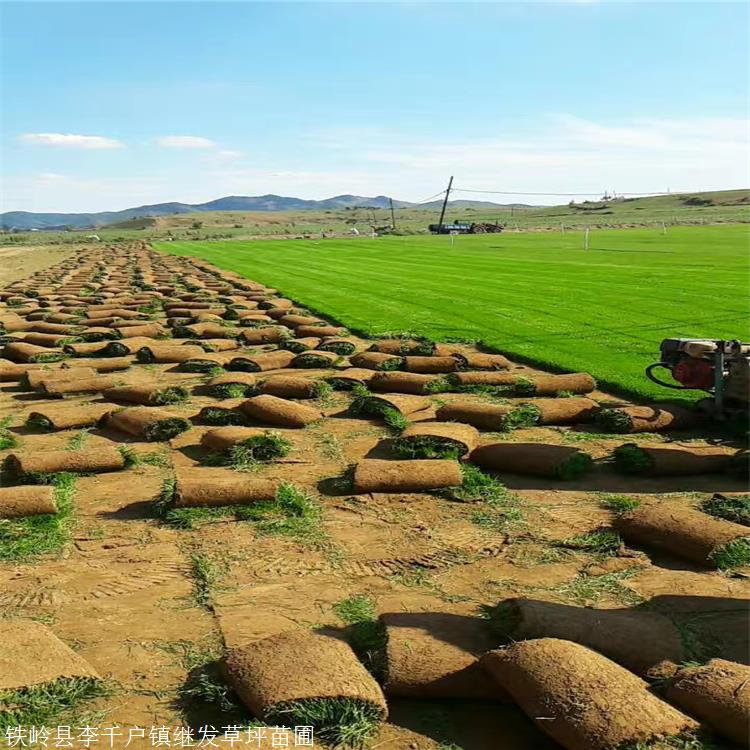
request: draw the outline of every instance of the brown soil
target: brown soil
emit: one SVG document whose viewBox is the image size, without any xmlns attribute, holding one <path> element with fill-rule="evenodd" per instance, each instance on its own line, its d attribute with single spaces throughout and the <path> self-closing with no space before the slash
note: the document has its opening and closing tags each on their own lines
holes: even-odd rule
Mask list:
<svg viewBox="0 0 750 750">
<path fill-rule="evenodd" d="M 70 541 L 61 553 L 22 563 L 0 561 L 0 624 L 9 616 L 47 621 L 51 631 L 103 676 L 116 680 L 114 695 L 95 704 L 105 714 L 100 724 L 190 726 L 233 724 L 231 718 L 198 702 L 180 703 L 180 691 L 195 675 L 194 660 L 214 662 L 228 649 L 295 628 L 323 627 L 347 635 L 335 604 L 354 596 L 370 596 L 377 613 L 444 613 L 476 620 L 477 607 L 516 597 L 609 610 L 655 611 L 688 626 L 696 625 L 718 657 L 748 662 L 748 569 L 729 577 L 644 544 L 647 554 L 626 548 L 610 559 L 555 543 L 611 525 L 615 516 L 600 505 L 601 493 L 629 494 L 676 510 L 691 509 L 714 493 L 746 492 L 746 483 L 727 474 L 674 477 L 621 476 L 604 461 L 623 440 L 584 423 L 573 428 L 540 426 L 496 434 L 502 424 L 480 425 L 480 443 L 541 443 L 581 447 L 598 461 L 591 473 L 568 482 L 505 471 L 496 475 L 519 501 L 522 519 L 517 523 L 488 503 L 460 503 L 426 492 L 352 493 L 330 483 L 350 465 L 375 458 L 393 461 L 388 449 L 390 434 L 379 419 L 366 419 L 350 414 L 351 394 L 340 392 L 312 404 L 325 418 L 302 429 L 273 427 L 295 444 L 288 458 L 239 477 L 290 481 L 320 500 L 321 518 L 316 535 L 262 534 L 253 522 L 218 517 L 191 530 L 163 525 L 150 508 L 164 481 L 176 471 L 226 472 L 199 466 L 206 453 L 200 438 L 215 427 L 193 420 L 193 428 L 166 443 L 149 443 L 137 434 L 103 427 L 89 432 L 85 450 L 126 444 L 137 454 L 165 456 L 166 463 L 77 478 Z M 390 719 L 373 744 L 384 750 L 430 750 L 453 743 L 467 750 L 551 750 L 555 747 L 516 705 L 457 700 L 434 704 L 427 700 L 390 699 Z M 0 416 L 8 416 L 20 446 L 0 453 L 64 451 L 82 424 L 71 417 L 67 428 L 45 434 L 23 426 L 31 412 L 66 415 L 119 408 L 99 395 L 76 395 L 63 404 L 20 390 L 16 373 L 6 381 L 7 363 L 0 363 Z M 192 296 L 171 286 L 174 273 L 195 279 L 204 291 L 217 282 L 203 261 L 148 254 L 137 248 L 119 248 L 107 257 L 108 284 L 133 292 L 128 275 L 134 266 L 155 276 L 156 294 Z M 69 358 L 70 366 L 120 367 L 128 385 L 182 385 L 192 390 L 189 402 L 169 407 L 169 412 L 192 420 L 204 407 L 221 403 L 207 394 L 205 375 L 179 372 L 173 363 L 141 365 L 130 356 Z M 507 405 L 473 393 L 443 393 L 425 399 L 426 407 L 408 416 L 415 425 L 435 419 L 439 404 L 507 408 L 533 399 L 510 399 Z M 707 445 L 715 436 L 707 432 L 668 432 L 642 440 Z M 65 271 L 67 287 L 92 277 L 94 253 L 83 254 Z M 511 363 L 510 373 L 466 372 L 455 376 L 531 377 L 543 373 Z M 196 559 L 208 562 L 213 572 L 205 597 L 198 597 Z M 266 297 L 261 287 L 241 279 L 232 294 L 240 304 L 254 304 L 238 292 Z M 236 356 L 255 357 L 277 356 L 275 345 L 239 349 Z M 285 351 L 260 377 L 273 376 L 288 366 L 295 355 Z M 295 370 L 310 378 L 345 377 L 347 370 Z M 33 680 L 34 660 L 13 658 L 24 680 Z M 68 309 L 86 308 L 86 296 L 59 305 Z M 449 353 L 483 354 L 472 347 L 456 344 Z M 183 339 L 153 340 L 152 346 L 183 345 Z M 599 403 L 609 395 L 595 390 L 589 397 Z M 364 381 L 377 371 L 352 371 Z M 218 307 L 214 292 L 204 309 Z M 180 298 L 178 307 L 203 303 Z M 48 287 L 50 283 L 37 277 L 32 285 Z M 244 382 L 244 372 L 226 375 Z"/>
</svg>

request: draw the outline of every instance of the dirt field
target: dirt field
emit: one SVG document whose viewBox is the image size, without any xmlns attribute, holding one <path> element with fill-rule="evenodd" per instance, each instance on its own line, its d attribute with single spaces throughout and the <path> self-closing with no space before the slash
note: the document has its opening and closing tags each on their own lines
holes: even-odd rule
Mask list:
<svg viewBox="0 0 750 750">
<path fill-rule="evenodd" d="M 37 557 L 3 555 L 16 521 L 0 521 L 0 612 L 4 618 L 31 618 L 43 623 L 108 681 L 111 693 L 92 704 L 74 707 L 71 721 L 101 726 L 216 726 L 218 730 L 250 718 L 235 702 L 218 707 L 193 688 L 201 677 L 222 684 L 215 667 L 226 650 L 290 629 L 305 628 L 351 637 L 353 602 L 370 602 L 376 613 L 447 613 L 477 622 L 482 608 L 516 596 L 577 606 L 663 613 L 676 624 L 685 642 L 685 662 L 716 656 L 748 664 L 747 607 L 750 567 L 714 570 L 650 548 L 622 543 L 600 545 L 602 530 L 611 530 L 614 516 L 606 501 L 623 494 L 676 509 L 693 508 L 714 493 L 746 492 L 746 481 L 727 473 L 668 476 L 622 476 L 608 459 L 622 443 L 699 447 L 719 442 L 729 456 L 739 446 L 723 442 L 706 428 L 658 434 L 615 435 L 602 433 L 592 423 L 523 427 L 507 432 L 480 431 L 480 445 L 502 442 L 563 445 L 582 449 L 594 458 L 593 469 L 570 481 L 504 472 L 497 475 L 507 489 L 482 502 L 460 502 L 433 492 L 354 493 L 344 477 L 347 468 L 368 458 L 393 459 L 396 433 L 381 420 L 351 414 L 352 393 L 337 390 L 307 402 L 325 415 L 305 428 L 272 427 L 292 444 L 291 453 L 271 463 L 200 469 L 207 476 L 271 477 L 293 483 L 312 498 L 309 515 L 241 520 L 218 513 L 188 516 L 191 529 L 159 516 L 153 505 L 165 481 L 181 470 L 204 465 L 209 454 L 199 441 L 212 428 L 197 413 L 219 400 L 206 392 L 212 374 L 180 372 L 180 364 L 139 364 L 131 354 L 132 366 L 112 374 L 118 385 L 186 386 L 190 398 L 163 408 L 192 421 L 190 429 L 165 442 L 149 442 L 105 426 L 44 433 L 24 425 L 31 412 L 102 403 L 125 407 L 95 392 L 53 400 L 9 380 L 0 386 L 0 414 L 9 417 L 8 434 L 19 442 L 0 453 L 49 455 L 52 450 L 126 446 L 146 460 L 123 470 L 77 477 L 68 539 L 55 554 Z M 390 717 L 370 744 L 380 749 L 538 750 L 557 747 L 515 704 L 455 698 L 449 701 L 388 696 Z M 134 293 L 189 297 L 206 290 L 214 308 L 243 303 L 242 284 L 227 293 L 220 283 L 207 290 L 207 264 L 133 249 L 112 254 L 101 249 L 29 285 L 60 288 L 43 294 L 54 309 L 65 292 L 86 305 L 119 298 L 132 311 L 144 302 L 127 298 Z M 479 393 L 442 392 L 429 396 L 429 407 L 407 417 L 410 423 L 431 423 L 440 404 L 519 405 L 530 398 Z M 27 257 L 11 254 L 11 272 L 3 271 L 5 284 L 63 259 L 75 250 L 55 248 Z M 27 337 L 28 331 L 10 332 L 16 314 L 33 315 L 38 300 L 11 307 L 6 293 L 0 316 L 11 340 Z M 345 369 L 345 360 L 328 369 L 287 368 L 259 373 L 259 380 L 279 373 L 321 379 Z M 539 371 L 511 364 L 511 372 L 533 381 Z M 48 366 L 53 377 L 77 362 L 71 358 Z M 279 349 L 270 344 L 244 348 L 246 356 Z M 616 400 L 596 390 L 586 396 L 600 403 Z M 216 355 L 226 361 L 244 352 L 236 349 Z M 152 747 L 147 739 L 131 741 L 128 747 Z M 473 353 L 471 347 L 458 347 L 456 355 Z M 373 343 L 353 340 L 358 350 Z M 151 317 L 167 321 L 161 308 Z"/>
<path fill-rule="evenodd" d="M 24 278 L 35 272 L 58 262 L 70 256 L 81 248 L 74 246 L 42 245 L 20 245 L 0 248 L 0 285 L 4 285 L 16 280 Z"/>
</svg>

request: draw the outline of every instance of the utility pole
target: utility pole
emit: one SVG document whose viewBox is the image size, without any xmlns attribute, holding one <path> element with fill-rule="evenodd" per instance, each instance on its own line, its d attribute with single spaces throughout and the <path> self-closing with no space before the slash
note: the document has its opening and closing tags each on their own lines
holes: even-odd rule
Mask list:
<svg viewBox="0 0 750 750">
<path fill-rule="evenodd" d="M 438 228 L 438 233 L 442 233 L 441 232 L 443 226 L 444 218 L 448 201 L 452 186 L 453 176 L 451 176 L 449 181 L 444 200 L 441 211 Z"/>
<path fill-rule="evenodd" d="M 390 207 L 392 222 L 392 228 L 395 232 L 396 227 L 395 216 L 393 202 L 392 198 L 389 198 Z"/>
</svg>

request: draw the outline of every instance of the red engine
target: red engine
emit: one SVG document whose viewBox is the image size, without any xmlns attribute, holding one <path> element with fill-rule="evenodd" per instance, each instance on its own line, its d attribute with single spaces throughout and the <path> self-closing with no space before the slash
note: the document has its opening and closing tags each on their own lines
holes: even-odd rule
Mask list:
<svg viewBox="0 0 750 750">
<path fill-rule="evenodd" d="M 708 360 L 696 359 L 689 357 L 685 357 L 673 366 L 671 371 L 674 379 L 682 385 L 688 388 L 707 390 L 711 389 L 714 385 L 714 366 L 712 362 Z"/>
</svg>

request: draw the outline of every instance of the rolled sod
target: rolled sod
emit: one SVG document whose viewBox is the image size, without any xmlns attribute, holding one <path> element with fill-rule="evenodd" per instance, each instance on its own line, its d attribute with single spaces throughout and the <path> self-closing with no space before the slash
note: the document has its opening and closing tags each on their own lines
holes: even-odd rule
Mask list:
<svg viewBox="0 0 750 750">
<path fill-rule="evenodd" d="M 341 359 L 341 355 L 332 352 L 316 350 L 306 352 L 296 355 L 290 366 L 296 368 L 317 369 L 324 369 L 334 367 Z"/>
<path fill-rule="evenodd" d="M 44 363 L 63 361 L 68 355 L 60 349 L 52 349 L 22 342 L 12 342 L 4 346 L 3 351 L 3 356 L 12 361 L 20 363 Z"/>
<path fill-rule="evenodd" d="M 433 342 L 425 340 L 405 339 L 380 339 L 373 343 L 370 349 L 372 351 L 402 356 L 410 355 L 417 356 L 431 356 L 436 353 L 436 346 Z"/>
<path fill-rule="evenodd" d="M 239 395 L 240 390 L 242 395 L 249 395 L 254 392 L 260 382 L 260 378 L 253 373 L 241 372 L 231 372 L 219 375 L 211 379 L 207 385 L 207 389 L 211 395 L 220 398 L 228 398 Z"/>
<path fill-rule="evenodd" d="M 201 358 L 205 357 L 205 352 L 200 346 L 184 345 L 165 345 L 151 344 L 142 347 L 137 350 L 136 355 L 137 360 L 142 363 L 182 363 L 195 358 Z"/>
<path fill-rule="evenodd" d="M 223 470 L 220 474 L 216 470 L 196 469 L 184 469 L 177 471 L 172 506 L 176 508 L 189 507 L 215 507 L 239 505 L 274 500 L 281 480 L 251 476 Z"/>
<path fill-rule="evenodd" d="M 57 513 L 57 506 L 55 498 L 55 488 L 50 485 L 36 485 L 32 486 L 8 487 L 0 488 L 0 519 L 9 519 L 51 514 Z"/>
<path fill-rule="evenodd" d="M 346 391 L 351 390 L 357 386 L 361 386 L 366 387 L 376 373 L 372 370 L 352 367 L 344 369 L 331 376 L 326 376 L 326 381 L 331 385 L 334 390 Z M 0 378 L 2 371 L 0 368 Z"/>
<path fill-rule="evenodd" d="M 364 459 L 357 464 L 354 471 L 353 488 L 356 494 L 379 492 L 383 493 L 418 492 L 458 486 L 462 483 L 462 475 L 460 465 L 457 461 L 447 459 L 394 461 L 373 459 Z"/>
<path fill-rule="evenodd" d="M 668 700 L 712 727 L 716 732 L 743 747 L 750 745 L 750 669 L 747 665 L 721 659 L 712 659 L 705 664 L 686 668 L 679 671 L 669 684 L 666 695 Z"/>
<path fill-rule="evenodd" d="M 567 480 L 574 479 L 591 469 L 592 463 L 591 456 L 575 447 L 534 443 L 510 443 L 498 442 L 476 448 L 470 455 L 470 461 L 482 467 L 493 471 L 556 478 Z"/>
<path fill-rule="evenodd" d="M 598 403 L 590 399 L 570 397 L 571 398 L 541 398 L 525 402 L 514 409 L 513 414 L 520 410 L 526 415 L 530 424 L 553 425 L 573 424 L 591 421 L 599 409 Z"/>
<path fill-rule="evenodd" d="M 657 432 L 665 430 L 689 429 L 699 424 L 702 418 L 698 412 L 684 407 L 668 404 L 656 404 L 649 406 L 631 406 L 612 408 L 603 408 L 596 418 L 597 423 L 609 432 L 618 433 Z"/>
<path fill-rule="evenodd" d="M 345 338 L 331 338 L 329 339 L 324 339 L 316 349 L 320 351 L 329 352 L 342 356 L 349 356 L 355 353 L 361 347 L 357 340 Z"/>
<path fill-rule="evenodd" d="M 114 386 L 116 380 L 112 376 L 97 374 L 92 377 L 71 379 L 44 379 L 37 390 L 48 397 L 61 398 L 83 394 L 100 393 Z"/>
<path fill-rule="evenodd" d="M 26 422 L 27 426 L 46 431 L 57 431 L 61 430 L 94 426 L 115 408 L 110 404 L 89 404 L 75 406 L 42 408 L 31 412 Z"/>
<path fill-rule="evenodd" d="M 240 347 L 236 339 L 204 339 L 202 340 L 198 340 L 198 345 L 207 352 L 220 352 L 231 351 Z M 193 345 L 188 343 L 187 343 L 183 345 Z"/>
<path fill-rule="evenodd" d="M 508 425 L 508 417 L 512 410 L 512 407 L 500 404 L 467 402 L 446 404 L 439 407 L 436 413 L 436 418 L 441 421 L 458 422 L 468 424 L 480 429 L 498 431 L 504 430 Z"/>
<path fill-rule="evenodd" d="M 328 325 L 322 326 L 316 326 L 304 325 L 296 327 L 295 332 L 296 336 L 300 338 L 311 337 L 316 337 L 321 339 L 345 336 L 347 332 L 346 328 Z"/>
<path fill-rule="evenodd" d="M 278 343 L 286 339 L 286 334 L 285 330 L 276 326 L 268 327 L 248 328 L 244 329 L 240 335 L 240 341 L 245 345 L 256 345 L 263 344 Z"/>
<path fill-rule="evenodd" d="M 17 364 L 5 361 L 0 366 L 0 382 L 20 382 L 26 373 L 40 371 L 48 373 L 52 370 L 45 368 L 40 364 Z"/>
<path fill-rule="evenodd" d="M 299 399 L 312 399 L 317 398 L 331 389 L 324 381 L 301 377 L 279 375 L 270 377 L 261 383 L 258 388 L 259 394 L 268 394 L 282 398 Z"/>
<path fill-rule="evenodd" d="M 100 373 L 112 372 L 126 370 L 134 363 L 131 357 L 107 357 L 99 359 L 98 358 L 90 359 L 78 359 L 72 360 L 75 366 L 80 367 L 89 367 Z M 65 369 L 67 364 L 63 363 L 61 368 Z"/>
<path fill-rule="evenodd" d="M 507 370 L 513 367 L 513 363 L 504 356 L 499 354 L 493 354 L 478 352 L 461 352 L 451 355 L 458 359 L 461 363 L 462 367 L 468 370 L 484 370 L 488 371 L 495 370 Z"/>
<path fill-rule="evenodd" d="M 551 396 L 563 392 L 568 392 L 574 394 L 584 394 L 589 393 L 596 389 L 597 384 L 593 377 L 587 373 L 577 373 L 553 375 L 541 375 L 535 374 L 529 377 L 533 382 L 533 394 L 539 396 Z"/>
<path fill-rule="evenodd" d="M 64 450 L 27 453 L 11 453 L 6 457 L 4 467 L 13 478 L 20 480 L 30 475 L 63 472 L 63 471 L 93 473 L 117 471 L 125 468 L 125 460 L 119 451 L 113 447 L 98 448 L 82 450 Z"/>
<path fill-rule="evenodd" d="M 403 457 L 428 459 L 435 458 L 459 458 L 467 454 L 474 449 L 479 441 L 479 434 L 476 428 L 470 425 L 452 422 L 431 422 L 427 421 L 413 424 L 407 427 L 394 442 L 394 450 Z"/>
<path fill-rule="evenodd" d="M 258 372 L 283 369 L 288 368 L 295 356 L 291 351 L 279 350 L 253 355 L 245 355 L 232 358 L 228 364 L 226 369 L 231 370 L 249 372 Z"/>
<path fill-rule="evenodd" d="M 106 417 L 105 425 L 109 428 L 151 441 L 166 441 L 191 428 L 190 422 L 183 417 L 169 412 L 160 408 L 144 407 L 128 407 L 121 410 L 112 412 Z"/>
<path fill-rule="evenodd" d="M 223 426 L 230 425 L 247 425 L 249 419 L 239 410 L 239 406 L 246 400 L 243 398 L 229 398 L 220 402 L 202 408 L 197 416 L 198 420 L 207 424 Z"/>
<path fill-rule="evenodd" d="M 368 351 L 356 355 L 351 357 L 350 362 L 354 367 L 375 370 L 396 370 L 401 368 L 403 364 L 403 357 L 391 354 L 378 352 Z"/>
<path fill-rule="evenodd" d="M 470 386 L 474 385 L 487 386 L 512 386 L 518 381 L 519 376 L 511 372 L 493 371 L 478 371 L 476 372 L 458 372 L 451 375 L 451 380 L 458 386 Z"/>
<path fill-rule="evenodd" d="M 616 468 L 623 473 L 656 476 L 681 476 L 711 473 L 720 473 L 726 471 L 731 464 L 732 454 L 723 448 L 711 446 L 690 447 L 650 446 L 628 443 L 616 448 L 613 453 Z"/>
<path fill-rule="evenodd" d="M 78 338 L 67 335 L 54 334 L 36 333 L 26 333 L 23 337 L 23 342 L 44 347 L 55 347 L 62 346 L 69 343 L 74 343 L 81 340 Z"/>
<path fill-rule="evenodd" d="M 438 380 L 436 376 L 432 375 L 407 372 L 371 372 L 368 382 L 370 390 L 389 393 L 401 393 L 417 395 L 422 395 L 430 393 L 430 386 Z"/>
<path fill-rule="evenodd" d="M 750 526 L 750 494 L 746 493 L 714 493 L 711 498 L 703 501 L 700 505 L 700 510 L 708 514 L 717 518 L 721 518 L 746 526 Z"/>
<path fill-rule="evenodd" d="M 446 357 L 428 356 L 405 356 L 403 359 L 403 368 L 408 372 L 429 374 L 455 372 L 458 368 L 458 360 L 454 357 L 450 356 Z"/>
<path fill-rule="evenodd" d="M 665 662 L 680 663 L 686 658 L 680 632 L 670 619 L 656 612 L 631 609 L 597 609 L 563 604 L 555 602 L 521 598 L 514 598 L 500 602 L 494 609 L 491 619 L 492 631 L 505 643 L 541 638 L 556 638 L 577 643 L 598 652 L 638 674 L 646 674 Z"/>
<path fill-rule="evenodd" d="M 97 341 L 97 342 L 67 344 L 63 346 L 63 351 L 68 354 L 75 357 L 96 356 L 106 355 L 110 342 Z"/>
<path fill-rule="evenodd" d="M 266 310 L 276 309 L 277 310 L 287 310 L 294 307 L 293 301 L 285 298 L 278 297 L 276 298 L 266 299 L 259 301 L 259 308 Z"/>
<path fill-rule="evenodd" d="M 626 541 L 667 552 L 676 556 L 708 567 L 726 569 L 750 564 L 750 533 L 747 527 L 724 520 L 714 518 L 691 508 L 655 503 L 644 503 L 635 509 L 615 518 L 613 526 Z"/>
<path fill-rule="evenodd" d="M 387 636 L 385 693 L 392 697 L 439 699 L 444 698 L 510 701 L 509 695 L 493 680 L 479 664 L 478 658 L 493 647 L 492 639 L 485 621 L 479 618 L 445 613 L 428 612 L 424 613 L 385 613 L 379 618 L 385 627 Z"/>
<path fill-rule="evenodd" d="M 159 406 L 174 403 L 184 402 L 189 396 L 189 390 L 182 386 L 167 386 L 143 385 L 141 386 L 124 386 L 109 388 L 103 394 L 106 399 L 116 401 L 146 405 L 154 405 Z"/>
<path fill-rule="evenodd" d="M 162 338 L 169 334 L 168 330 L 158 323 L 149 323 L 151 324 L 128 326 L 115 326 L 114 330 L 119 334 L 120 338 L 135 337 Z"/>
<path fill-rule="evenodd" d="M 320 339 L 313 337 L 307 337 L 305 338 L 298 338 L 290 339 L 280 342 L 280 347 L 297 354 L 317 348 L 318 344 L 320 343 Z"/>
<path fill-rule="evenodd" d="M 193 357 L 178 364 L 178 370 L 181 372 L 188 372 L 199 373 L 210 372 L 218 368 L 223 368 L 229 361 L 231 357 L 231 353 L 223 352 L 225 353 L 205 353 L 199 357 Z"/>
<path fill-rule="evenodd" d="M 20 381 L 21 386 L 33 390 L 40 388 L 44 382 L 48 381 L 52 382 L 66 380 L 70 380 L 95 377 L 98 373 L 93 368 L 83 367 L 77 367 L 73 368 L 51 370 L 47 369 L 33 370 L 25 372 Z"/>
<path fill-rule="evenodd" d="M 542 638 L 513 644 L 504 649 L 489 652 L 481 660 L 482 666 L 509 694 L 540 730 L 568 750 L 612 750 L 657 739 L 677 738 L 699 728 L 696 722 L 650 693 L 646 682 L 604 656 L 573 642 L 551 638 Z"/>
<path fill-rule="evenodd" d="M 313 725 L 316 737 L 337 747 L 350 736 L 354 740 L 348 744 L 361 745 L 374 731 L 378 723 L 387 717 L 387 705 L 380 686 L 360 662 L 348 644 L 340 639 L 315 633 L 307 629 L 296 629 L 254 641 L 243 647 L 230 650 L 225 659 L 224 667 L 230 685 L 253 714 L 266 722 L 287 725 Z"/>
<path fill-rule="evenodd" d="M 432 402 L 427 397 L 415 395 L 392 395 L 384 394 L 380 395 L 370 394 L 369 395 L 356 398 L 351 408 L 356 413 L 376 417 L 381 416 L 390 410 L 394 410 L 406 417 L 430 407 Z"/>
<path fill-rule="evenodd" d="M 293 314 L 284 315 L 278 319 L 279 323 L 290 328 L 296 328 L 303 325 L 310 326 L 327 325 L 323 319 L 314 316 L 310 316 Z"/>
<path fill-rule="evenodd" d="M 239 406 L 239 410 L 248 418 L 258 422 L 286 427 L 301 428 L 321 419 L 324 415 L 320 411 L 311 407 L 271 395 L 265 394 L 247 399 Z"/>
<path fill-rule="evenodd" d="M 269 461 L 286 456 L 291 449 L 291 444 L 283 438 L 280 433 L 264 429 L 238 426 L 228 426 L 210 430 L 201 437 L 201 445 L 210 450 L 222 453 L 229 453 L 238 446 L 244 449 L 244 454 L 249 460 L 258 461 Z"/>
<path fill-rule="evenodd" d="M 152 338 L 141 336 L 133 336 L 135 337 L 125 338 L 107 343 L 103 351 L 106 356 L 123 356 L 131 354 L 135 354 L 144 347 L 160 346 L 155 344 Z M 170 344 L 163 344 L 159 347 L 174 348 Z"/>
</svg>

